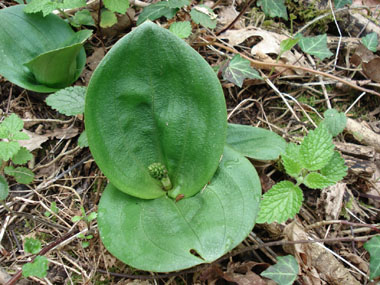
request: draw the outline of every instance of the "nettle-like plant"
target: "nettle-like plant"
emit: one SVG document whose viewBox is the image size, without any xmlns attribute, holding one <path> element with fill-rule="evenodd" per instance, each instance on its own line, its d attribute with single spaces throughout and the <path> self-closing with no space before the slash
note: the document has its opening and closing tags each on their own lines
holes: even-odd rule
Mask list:
<svg viewBox="0 0 380 285">
<path fill-rule="evenodd" d="M 0 10 L 0 74 L 13 83 L 26 89 L 38 92 L 54 92 L 73 83 L 79 76 L 84 67 L 86 61 L 86 57 L 83 45 L 86 39 L 90 37 L 92 32 L 88 30 L 82 30 L 76 33 L 72 30 L 68 24 L 58 16 L 51 14 L 43 17 L 41 13 L 33 14 L 26 14 L 23 10 L 26 5 L 18 5 Z"/>
<path fill-rule="evenodd" d="M 213 70 L 201 56 L 183 41 L 168 31 L 150 22 L 146 22 L 120 40 L 107 54 L 94 73 L 87 90 L 85 112 L 85 124 L 89 146 L 95 160 L 110 182 L 103 193 L 99 204 L 98 215 L 98 225 L 101 239 L 108 250 L 119 259 L 133 267 L 144 270 L 159 272 L 175 271 L 215 260 L 236 246 L 249 234 L 255 223 L 261 196 L 261 189 L 258 176 L 253 166 L 244 156 L 260 159 L 276 159 L 285 148 L 286 142 L 274 133 L 257 128 L 226 123 L 226 107 L 222 88 Z"/>
</svg>

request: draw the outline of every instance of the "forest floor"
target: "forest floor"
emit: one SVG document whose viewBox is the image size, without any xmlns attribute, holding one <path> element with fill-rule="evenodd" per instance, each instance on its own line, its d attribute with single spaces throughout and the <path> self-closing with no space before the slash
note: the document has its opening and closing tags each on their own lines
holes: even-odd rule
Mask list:
<svg viewBox="0 0 380 285">
<path fill-rule="evenodd" d="M 84 119 L 82 115 L 71 117 L 60 114 L 45 104 L 45 95 L 25 90 L 0 77 L 0 110 L 2 116 L 15 113 L 24 120 L 24 127 L 31 138 L 27 145 L 35 158 L 27 165 L 35 174 L 34 182 L 26 185 L 10 180 L 10 197 L 6 200 L 17 215 L 11 215 L 1 206 L 0 217 L 0 281 L 10 280 L 30 258 L 23 250 L 22 244 L 26 237 L 38 238 L 45 247 L 57 243 L 46 255 L 50 263 L 47 277 L 42 279 L 33 277 L 20 279 L 17 284 L 264 284 L 275 284 L 270 280 L 260 276 L 261 272 L 276 262 L 276 257 L 292 254 L 299 264 L 300 272 L 295 284 L 377 284 L 369 279 L 369 254 L 363 247 L 364 242 L 380 232 L 380 80 L 380 68 L 376 67 L 365 67 L 354 62 L 354 55 L 365 63 L 365 56 L 360 51 L 360 38 L 374 31 L 380 36 L 379 30 L 371 30 L 371 25 L 361 25 L 353 15 L 358 13 L 378 27 L 380 19 L 380 1 L 354 1 L 353 5 L 363 5 L 366 9 L 345 8 L 338 13 L 331 14 L 330 2 L 314 4 L 310 1 L 285 1 L 288 13 L 294 16 L 294 21 L 266 17 L 256 5 L 256 1 L 226 1 L 206 2 L 218 16 L 217 28 L 211 30 L 192 23 L 193 34 L 186 40 L 212 67 L 222 67 L 235 52 L 250 59 L 253 67 L 268 76 L 267 80 L 247 79 L 241 88 L 219 76 L 226 99 L 229 122 L 261 127 L 272 130 L 288 141 L 300 141 L 304 135 L 321 121 L 323 112 L 332 107 L 345 114 L 349 119 L 345 131 L 334 139 L 337 148 L 343 155 L 349 168 L 347 176 L 334 186 L 321 190 L 303 189 L 305 198 L 301 211 L 295 218 L 283 223 L 259 224 L 238 248 L 220 261 L 183 271 L 163 274 L 139 271 L 127 266 L 108 253 L 99 237 L 96 220 L 87 223 L 83 220 L 72 222 L 73 216 L 82 216 L 81 207 L 88 213 L 97 212 L 97 206 L 107 181 L 95 163 L 88 148 L 78 147 L 77 140 L 84 128 Z M 134 28 L 144 2 L 134 1 L 128 11 L 128 21 L 121 14 L 116 27 L 98 30 L 94 27 L 94 35 L 86 44 L 87 62 L 86 67 L 76 85 L 87 86 L 92 73 L 99 62 L 118 40 Z M 321 61 L 297 48 L 281 55 L 278 62 L 285 66 L 276 66 L 281 40 L 291 35 L 291 29 L 304 32 L 307 36 L 327 35 L 328 47 L 334 55 Z M 258 171 L 264 192 L 277 182 L 286 178 L 276 161 L 262 162 L 252 161 Z M 185 10 L 171 20 L 162 19 L 155 21 L 168 28 L 173 21 L 189 20 L 189 14 Z M 325 242 L 296 243 L 308 239 L 324 239 Z M 4 1 L 2 8 L 17 4 L 11 1 Z M 372 57 L 380 56 L 379 47 Z M 328 74 L 340 77 L 339 82 Z"/>
</svg>

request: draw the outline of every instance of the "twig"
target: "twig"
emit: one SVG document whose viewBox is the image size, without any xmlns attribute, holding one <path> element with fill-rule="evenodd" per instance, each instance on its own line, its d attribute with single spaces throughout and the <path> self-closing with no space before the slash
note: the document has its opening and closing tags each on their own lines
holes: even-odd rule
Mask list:
<svg viewBox="0 0 380 285">
<path fill-rule="evenodd" d="M 337 224 L 347 225 L 357 227 L 366 227 L 370 228 L 375 231 L 379 233 L 380 233 L 380 228 L 376 228 L 380 226 L 380 225 L 364 224 L 359 223 L 355 223 L 343 220 L 331 220 L 327 221 L 323 221 L 315 223 L 311 225 L 305 227 L 305 230 L 309 230 L 317 227 L 321 227 L 326 225 Z"/>
</svg>

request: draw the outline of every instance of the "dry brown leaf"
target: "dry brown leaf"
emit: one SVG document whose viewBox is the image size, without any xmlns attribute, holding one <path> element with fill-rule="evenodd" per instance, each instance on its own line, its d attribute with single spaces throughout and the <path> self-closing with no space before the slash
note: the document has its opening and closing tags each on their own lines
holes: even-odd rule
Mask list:
<svg viewBox="0 0 380 285">
<path fill-rule="evenodd" d="M 79 133 L 79 129 L 74 127 L 69 127 L 71 128 L 64 128 L 66 129 L 58 128 L 56 129 L 52 132 L 45 134 L 52 138 L 63 139 L 69 139 L 74 137 L 78 135 Z"/>
<path fill-rule="evenodd" d="M 366 76 L 370 79 L 376 82 L 380 83 L 380 67 L 379 69 L 380 61 L 380 57 L 376 57 L 368 62 L 368 63 L 363 62 L 363 71 Z"/>
<path fill-rule="evenodd" d="M 323 204 L 325 212 L 326 218 L 328 220 L 334 220 L 338 218 L 341 212 L 342 207 L 343 203 L 343 198 L 345 191 L 346 187 L 345 183 L 340 182 L 334 185 L 323 189 L 321 195 L 324 199 Z"/>
<path fill-rule="evenodd" d="M 218 20 L 221 24 L 226 25 L 230 24 L 238 15 L 239 14 L 236 10 L 234 6 L 230 5 L 231 6 L 226 6 L 220 9 L 219 13 L 218 14 Z M 244 23 L 242 19 L 240 18 L 233 26 L 232 28 L 239 29 L 243 29 L 244 27 Z"/>
<path fill-rule="evenodd" d="M 42 143 L 46 142 L 49 138 L 49 136 L 45 135 L 39 135 L 33 132 L 27 131 L 28 130 L 23 130 L 23 132 L 27 134 L 30 138 L 31 139 L 27 140 L 19 141 L 20 145 L 27 148 L 30 151 L 41 148 Z"/>
</svg>

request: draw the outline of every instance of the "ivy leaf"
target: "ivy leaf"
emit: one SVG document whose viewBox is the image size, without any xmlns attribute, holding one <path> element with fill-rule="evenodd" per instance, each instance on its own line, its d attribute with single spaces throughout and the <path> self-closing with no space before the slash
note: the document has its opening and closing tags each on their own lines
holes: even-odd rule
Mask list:
<svg viewBox="0 0 380 285">
<path fill-rule="evenodd" d="M 71 20 L 70 24 L 75 27 L 79 27 L 83 25 L 88 26 L 95 26 L 95 23 L 89 10 L 85 9 L 84 9 L 75 13 Z"/>
<path fill-rule="evenodd" d="M 378 42 L 378 38 L 377 33 L 373 32 L 369 34 L 368 34 L 364 37 L 361 38 L 361 43 L 362 41 L 363 45 L 367 47 L 370 51 L 375 52 L 377 51 L 377 47 L 379 43 Z"/>
<path fill-rule="evenodd" d="M 250 62 L 246 59 L 242 58 L 239 54 L 236 54 L 229 63 L 227 67 L 224 69 L 223 73 L 223 77 L 224 79 L 229 81 L 240 87 L 242 87 L 244 79 L 248 78 L 251 79 L 262 79 L 258 72 L 250 66 Z"/>
<path fill-rule="evenodd" d="M 29 151 L 29 150 L 24 147 L 21 147 L 19 150 L 11 159 L 14 164 L 24 164 L 31 160 L 33 157 L 33 156 Z"/>
<path fill-rule="evenodd" d="M 30 238 L 26 238 L 24 244 L 24 251 L 27 253 L 36 254 L 40 252 L 41 248 L 41 243 L 38 239 Z"/>
<path fill-rule="evenodd" d="M 277 257 L 277 264 L 271 266 L 267 269 L 261 273 L 261 276 L 271 279 L 281 285 L 291 285 L 296 279 L 299 272 L 299 267 L 297 262 L 295 258 L 291 255 L 283 256 Z"/>
<path fill-rule="evenodd" d="M 22 267 L 22 275 L 25 277 L 33 276 L 37 277 L 42 278 L 46 277 L 48 268 L 48 259 L 44 256 L 37 256 L 33 262 L 31 263 L 24 264 Z"/>
<path fill-rule="evenodd" d="M 102 10 L 101 17 L 100 26 L 103 28 L 111 27 L 112 26 L 118 22 L 116 15 L 112 12 L 108 10 L 104 10 L 103 12 Z"/>
<path fill-rule="evenodd" d="M 347 121 L 346 115 L 343 112 L 339 112 L 335 109 L 329 109 L 324 112 L 324 119 L 322 122 L 327 128 L 333 137 L 337 135 L 343 131 L 346 125 Z"/>
<path fill-rule="evenodd" d="M 336 182 L 340 181 L 341 179 L 347 175 L 347 167 L 344 160 L 341 156 L 339 152 L 335 151 L 334 152 L 334 153 L 327 165 L 323 167 L 320 171 L 322 175 L 323 175 L 327 178 L 332 180 Z"/>
<path fill-rule="evenodd" d="M 269 191 L 264 194 L 262 200 L 258 217 L 256 221 L 258 223 L 271 223 L 275 221 L 280 223 L 285 221 L 290 218 L 293 218 L 299 211 L 302 205 L 303 198 L 303 194 L 300 188 L 289 181 L 281 181 L 273 186 Z"/>
<path fill-rule="evenodd" d="M 204 5 L 200 5 L 193 7 L 190 13 L 191 19 L 196 23 L 208 28 L 213 29 L 216 27 L 217 20 L 217 16 L 216 15 L 211 8 L 208 7 Z"/>
<path fill-rule="evenodd" d="M 30 2 L 25 6 L 24 11 L 26 13 L 35 13 L 42 12 L 42 13 L 44 17 L 46 16 L 55 10 L 60 7 L 60 3 L 48 0 L 34 0 Z"/>
<path fill-rule="evenodd" d="M 260 0 L 257 2 L 257 6 L 260 6 L 263 11 L 264 11 L 265 15 L 271 17 L 275 17 L 277 16 L 282 18 L 288 21 L 288 17 L 286 8 L 285 3 L 284 5 L 285 0 Z"/>
<path fill-rule="evenodd" d="M 322 189 L 335 184 L 336 182 L 333 180 L 332 180 L 317 172 L 310 172 L 305 178 L 303 181 L 304 184 L 308 187 L 312 189 Z"/>
<path fill-rule="evenodd" d="M 189 0 L 168 0 L 168 6 L 171 8 L 182 8 L 184 6 L 190 5 L 191 1 Z"/>
<path fill-rule="evenodd" d="M 87 135 L 85 129 L 80 135 L 78 139 L 78 146 L 82 148 L 84 147 L 88 147 L 89 146 L 88 143 Z"/>
<path fill-rule="evenodd" d="M 61 113 L 68 116 L 72 116 L 84 113 L 86 87 L 75 86 L 73 87 L 69 87 L 60 90 L 50 95 L 46 99 L 46 104 Z"/>
<path fill-rule="evenodd" d="M 189 36 L 190 36 L 192 30 L 191 25 L 189 21 L 185 21 L 181 22 L 176 22 L 172 23 L 169 30 L 173 33 L 180 38 L 186 38 Z"/>
<path fill-rule="evenodd" d="M 299 41 L 299 38 L 288 38 L 288 39 L 281 41 L 280 46 L 280 55 L 287 51 L 291 50 Z"/>
<path fill-rule="evenodd" d="M 374 236 L 376 237 L 372 237 L 369 241 L 364 244 L 364 248 L 369 252 L 370 256 L 370 278 L 371 280 L 376 278 L 380 276 L 380 236 Z"/>
<path fill-rule="evenodd" d="M 6 161 L 7 161 L 12 157 L 18 152 L 20 148 L 20 144 L 18 142 L 12 141 L 10 142 L 0 141 L 0 159 Z"/>
<path fill-rule="evenodd" d="M 0 201 L 2 201 L 6 199 L 8 197 L 9 193 L 9 189 L 8 184 L 5 178 L 1 175 L 0 176 Z"/>
<path fill-rule="evenodd" d="M 301 37 L 299 43 L 298 43 L 300 47 L 304 52 L 315 56 L 322 60 L 326 58 L 330 57 L 334 54 L 327 48 L 327 34 L 317 36 L 313 37 Z"/>
<path fill-rule="evenodd" d="M 305 168 L 311 171 L 319 170 L 327 164 L 331 158 L 334 152 L 334 145 L 332 142 L 332 137 L 328 130 L 324 125 L 321 125 L 313 131 L 310 131 L 309 133 L 303 140 L 300 147 L 300 159 Z"/>
<path fill-rule="evenodd" d="M 29 169 L 25 167 L 18 167 L 14 168 L 13 166 L 7 166 L 9 167 L 5 167 L 4 170 L 5 174 L 9 175 L 14 177 L 17 182 L 23 184 L 28 184 L 32 182 L 34 178 L 34 173 Z"/>
<path fill-rule="evenodd" d="M 300 160 L 299 161 L 300 153 L 299 155 L 300 150 L 300 146 L 297 145 L 293 143 L 289 143 L 286 148 L 285 153 L 281 155 L 282 160 L 286 173 L 291 176 L 295 178 L 299 177 L 300 174 L 303 167 L 303 166 Z"/>
<path fill-rule="evenodd" d="M 338 9 L 344 7 L 346 5 L 350 5 L 352 4 L 352 0 L 334 0 L 335 9 Z"/>
<path fill-rule="evenodd" d="M 129 0 L 103 0 L 104 6 L 108 9 L 113 12 L 116 12 L 121 14 L 125 14 L 129 6 Z"/>
<path fill-rule="evenodd" d="M 139 25 L 146 21 L 148 19 L 152 21 L 162 17 L 164 16 L 166 19 L 170 19 L 174 17 L 178 9 L 174 8 L 170 8 L 167 1 L 161 1 L 156 3 L 155 3 L 145 7 L 139 16 L 137 23 L 137 25 Z"/>
</svg>

